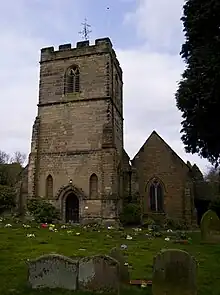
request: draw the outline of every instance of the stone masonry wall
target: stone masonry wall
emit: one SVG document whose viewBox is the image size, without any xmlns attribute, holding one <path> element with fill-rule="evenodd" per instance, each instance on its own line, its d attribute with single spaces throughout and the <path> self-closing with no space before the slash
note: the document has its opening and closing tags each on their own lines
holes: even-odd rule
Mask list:
<svg viewBox="0 0 220 295">
<path fill-rule="evenodd" d="M 166 215 L 170 218 L 184 220 L 190 220 L 190 197 L 188 193 L 186 195 L 186 188 L 191 181 L 189 177 L 189 170 L 185 163 L 181 160 L 157 134 L 153 132 L 150 137 L 133 160 L 133 164 L 136 169 L 139 192 L 142 197 L 143 203 L 143 213 L 145 214 L 150 213 L 149 200 L 149 189 L 148 185 L 150 180 L 155 177 L 159 179 L 164 184 L 164 206 Z"/>
<path fill-rule="evenodd" d="M 47 106 L 40 108 L 39 115 L 41 119 L 40 140 L 40 149 L 41 153 L 52 153 L 77 151 L 102 149 L 102 142 L 103 124 L 106 120 L 107 106 L 107 100 L 93 100 L 91 101 L 83 101 L 73 102 L 66 104 Z"/>
<path fill-rule="evenodd" d="M 121 80 L 120 88 L 122 85 L 122 73 L 110 40 L 106 38 L 97 40 L 94 46 L 89 46 L 88 42 L 77 42 L 77 48 L 73 48 L 68 44 L 60 46 L 58 51 L 54 51 L 54 48 L 46 48 L 41 50 L 41 60 L 39 94 L 38 116 L 33 128 L 32 145 L 29 161 L 28 191 L 30 196 L 46 196 L 46 179 L 48 175 L 52 175 L 53 181 L 53 203 L 62 210 L 63 206 L 62 200 L 56 200 L 60 187 L 68 185 L 71 178 L 73 185 L 85 193 L 85 199 L 81 205 L 90 208 L 85 212 L 80 208 L 81 217 L 87 215 L 108 218 L 117 216 L 118 188 L 117 179 L 117 166 L 122 155 L 123 143 L 122 99 L 119 104 L 114 96 L 115 90 L 114 73 L 118 73 Z M 64 94 L 65 76 L 66 70 L 73 65 L 78 65 L 80 74 L 80 91 L 76 93 Z M 89 203 L 89 178 L 94 172 L 98 178 L 98 199 L 91 201 L 89 206 L 85 205 Z"/>
<path fill-rule="evenodd" d="M 184 163 L 158 135 L 154 132 L 132 161 L 132 165 L 129 164 L 129 158 L 123 148 L 123 86 L 122 71 L 111 42 L 108 38 L 96 40 L 94 45 L 90 45 L 88 41 L 78 42 L 76 48 L 72 48 L 71 44 L 60 45 L 57 51 L 52 47 L 41 49 L 40 66 L 39 101 L 38 113 L 33 127 L 31 149 L 28 167 L 28 197 L 41 196 L 45 197 L 46 189 L 46 179 L 49 174 L 53 177 L 53 198 L 49 200 L 64 213 L 65 209 L 65 201 L 57 199 L 61 188 L 67 186 L 71 179 L 74 186 L 84 193 L 84 197 L 80 199 L 80 217 L 82 221 L 88 219 L 105 220 L 117 219 L 119 213 L 122 209 L 123 204 L 122 199 L 130 196 L 141 195 L 142 209 L 144 215 L 150 213 L 149 206 L 149 200 L 148 183 L 153 177 L 157 177 L 164 184 L 164 204 L 166 213 L 170 218 L 183 219 L 190 223 L 193 204 L 193 187 L 188 168 Z M 80 75 L 80 91 L 76 93 L 66 94 L 64 90 L 65 82 L 65 74 L 68 68 L 74 65 L 78 66 Z M 89 178 L 94 172 L 98 178 L 98 194 L 96 198 L 91 199 L 89 195 Z"/>
<path fill-rule="evenodd" d="M 38 171 L 37 173 L 38 162 L 39 142 L 40 119 L 38 116 L 37 116 L 33 125 L 32 131 L 31 146 L 31 152 L 29 156 L 28 169 L 28 185 L 27 183 L 28 191 L 28 198 L 30 198 L 35 196 L 38 194 L 37 189 L 37 179 Z"/>
</svg>

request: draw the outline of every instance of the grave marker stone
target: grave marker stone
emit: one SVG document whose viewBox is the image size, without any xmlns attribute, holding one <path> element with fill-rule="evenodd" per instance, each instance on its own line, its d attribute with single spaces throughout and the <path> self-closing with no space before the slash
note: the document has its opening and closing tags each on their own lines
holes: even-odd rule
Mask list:
<svg viewBox="0 0 220 295">
<path fill-rule="evenodd" d="M 212 243 L 219 243 L 220 241 L 220 221 L 217 215 L 214 211 L 210 210 L 206 211 L 208 212 L 205 212 L 201 220 L 200 226 L 201 230 L 201 237 L 203 242 Z"/>
<path fill-rule="evenodd" d="M 126 261 L 124 256 L 121 250 L 115 247 L 111 249 L 109 256 L 113 258 L 119 262 L 120 282 L 125 283 L 125 284 L 129 283 L 130 279 L 130 277 L 128 267 L 127 261 Z"/>
<path fill-rule="evenodd" d="M 64 256 L 56 254 L 48 254 L 50 255 L 45 255 L 38 258 L 34 260 L 28 261 L 28 279 L 29 283 L 33 289 L 40 288 L 61 288 L 71 290 L 77 290 L 78 266 L 78 261 L 76 261 Z"/>
<path fill-rule="evenodd" d="M 186 252 L 181 250 L 173 249 L 167 249 L 159 252 L 154 260 L 153 269 L 152 287 L 153 295 L 197 295 L 196 276 L 197 268 L 197 264 L 194 258 Z"/>
<path fill-rule="evenodd" d="M 104 255 L 97 255 L 95 256 L 82 258 L 79 262 L 79 276 L 78 278 L 79 290 L 85 290 L 97 292 L 115 293 L 119 294 L 120 287 L 119 270 L 119 262 L 112 258 L 108 256 Z"/>
</svg>

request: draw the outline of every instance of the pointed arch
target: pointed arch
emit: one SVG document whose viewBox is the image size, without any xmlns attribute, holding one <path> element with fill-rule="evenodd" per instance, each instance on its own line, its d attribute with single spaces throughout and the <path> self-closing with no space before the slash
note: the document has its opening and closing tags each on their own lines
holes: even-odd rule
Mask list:
<svg viewBox="0 0 220 295">
<path fill-rule="evenodd" d="M 90 198 L 97 198 L 98 196 L 98 178 L 96 174 L 94 173 L 90 176 L 89 183 L 89 194 Z"/>
<path fill-rule="evenodd" d="M 81 211 L 83 200 L 89 198 L 85 194 L 81 188 L 79 188 L 71 183 L 71 184 L 61 186 L 57 193 L 55 197 L 58 202 L 60 203 L 61 213 L 61 218 L 63 222 L 69 222 L 69 220 L 74 223 L 78 223 L 80 221 L 81 217 Z"/>
<path fill-rule="evenodd" d="M 155 177 L 154 176 L 147 184 L 147 188 L 149 203 L 149 207 L 150 211 L 160 213 L 164 212 L 164 198 L 165 188 L 163 183 L 159 178 Z"/>
<path fill-rule="evenodd" d="M 51 174 L 49 174 L 46 179 L 46 196 L 48 199 L 52 199 L 53 197 L 53 176 L 52 178 Z"/>
<path fill-rule="evenodd" d="M 64 214 L 65 218 L 65 222 L 67 223 L 71 222 L 72 223 L 79 223 L 80 213 L 80 202 L 78 197 L 72 192 L 70 192 L 70 193 L 66 195 L 65 200 L 65 212 Z"/>
<path fill-rule="evenodd" d="M 79 67 L 76 65 L 72 65 L 74 66 L 69 67 L 66 72 L 65 75 L 65 80 L 64 82 L 65 88 L 64 90 L 65 94 L 70 93 L 75 93 L 80 91 L 80 78 Z"/>
</svg>

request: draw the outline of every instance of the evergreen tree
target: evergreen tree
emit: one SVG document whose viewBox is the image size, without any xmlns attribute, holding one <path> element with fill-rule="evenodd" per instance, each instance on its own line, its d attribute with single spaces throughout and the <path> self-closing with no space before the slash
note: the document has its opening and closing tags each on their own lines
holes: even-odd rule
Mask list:
<svg viewBox="0 0 220 295">
<path fill-rule="evenodd" d="M 189 0 L 185 2 L 183 9 L 183 16 L 181 19 L 183 23 L 185 36 L 185 42 L 180 53 L 186 64 L 186 67 L 179 85 L 176 95 L 177 108 L 182 112 L 182 134 L 181 138 L 184 144 L 186 152 L 193 153 L 197 153 L 202 157 L 207 159 L 211 163 L 218 166 L 220 162 L 220 0 Z"/>
</svg>

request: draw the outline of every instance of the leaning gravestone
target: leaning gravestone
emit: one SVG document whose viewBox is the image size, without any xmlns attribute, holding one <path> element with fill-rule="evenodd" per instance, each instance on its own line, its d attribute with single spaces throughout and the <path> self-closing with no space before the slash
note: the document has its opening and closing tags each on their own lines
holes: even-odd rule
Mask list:
<svg viewBox="0 0 220 295">
<path fill-rule="evenodd" d="M 98 292 L 115 293 L 119 293 L 120 286 L 119 273 L 119 262 L 114 259 L 108 256 L 104 255 L 99 255 L 95 256 L 82 258 L 79 262 L 79 271 L 78 282 L 79 290 L 91 291 Z"/>
<path fill-rule="evenodd" d="M 78 261 L 76 261 L 64 256 L 56 254 L 48 254 L 50 255 L 45 255 L 38 258 L 34 260 L 28 261 L 28 280 L 31 287 L 35 289 L 38 288 L 59 288 L 71 290 L 77 290 L 78 266 Z"/>
<path fill-rule="evenodd" d="M 208 243 L 219 243 L 220 241 L 220 221 L 217 215 L 214 211 L 210 210 L 206 211 L 208 212 L 205 212 L 201 220 L 200 226 L 201 230 L 201 233 L 202 241 Z"/>
<path fill-rule="evenodd" d="M 163 250 L 157 254 L 157 255 L 154 259 L 153 271 L 152 286 L 153 295 L 197 295 L 196 278 L 197 268 L 197 264 L 194 258 L 186 252 L 181 250 L 173 249 L 166 249 L 168 250 Z"/>
<path fill-rule="evenodd" d="M 130 277 L 128 268 L 128 264 L 126 263 L 125 258 L 121 250 L 115 247 L 111 249 L 109 256 L 113 258 L 119 262 L 119 274 L 120 280 L 121 282 L 126 284 L 130 282 Z"/>
</svg>

